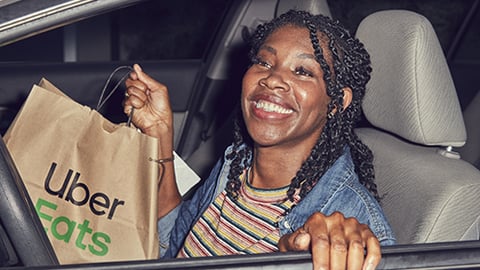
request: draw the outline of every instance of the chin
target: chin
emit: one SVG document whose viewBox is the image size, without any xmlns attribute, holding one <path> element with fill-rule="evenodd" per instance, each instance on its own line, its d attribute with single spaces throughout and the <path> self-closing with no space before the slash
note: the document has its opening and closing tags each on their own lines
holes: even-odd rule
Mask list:
<svg viewBox="0 0 480 270">
<path fill-rule="evenodd" d="M 257 146 L 264 147 L 268 147 L 278 145 L 281 141 L 281 139 L 277 136 L 262 135 L 260 135 L 255 136 L 251 136 L 253 141 L 256 147 Z"/>
</svg>

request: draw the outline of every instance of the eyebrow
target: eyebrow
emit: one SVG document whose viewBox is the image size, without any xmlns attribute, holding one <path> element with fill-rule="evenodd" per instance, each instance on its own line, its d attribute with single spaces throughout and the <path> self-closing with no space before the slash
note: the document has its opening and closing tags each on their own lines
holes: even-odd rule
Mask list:
<svg viewBox="0 0 480 270">
<path fill-rule="evenodd" d="M 266 45 L 262 45 L 259 49 L 260 50 L 264 49 L 269 52 L 275 55 L 277 54 L 277 50 L 270 46 Z"/>
<path fill-rule="evenodd" d="M 314 59 L 315 61 L 315 56 L 313 54 L 307 53 L 302 53 L 297 55 L 298 58 L 307 59 Z"/>
<path fill-rule="evenodd" d="M 277 50 L 274 48 L 270 46 L 266 45 L 262 45 L 259 50 L 265 50 L 275 55 L 277 54 Z M 309 53 L 301 53 L 297 55 L 298 58 L 305 59 L 311 59 L 315 60 L 316 59 L 314 55 Z"/>
</svg>

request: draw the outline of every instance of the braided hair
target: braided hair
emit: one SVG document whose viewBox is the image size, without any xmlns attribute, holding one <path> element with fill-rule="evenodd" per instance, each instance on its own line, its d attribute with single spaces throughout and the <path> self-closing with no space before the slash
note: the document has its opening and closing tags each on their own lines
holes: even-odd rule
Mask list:
<svg viewBox="0 0 480 270">
<path fill-rule="evenodd" d="M 300 200 L 305 197 L 321 177 L 343 153 L 345 146 L 349 146 L 356 172 L 361 183 L 379 200 L 376 184 L 374 182 L 373 155 L 370 149 L 364 144 L 360 140 L 354 132 L 354 125 L 361 119 L 361 102 L 364 96 L 367 82 L 370 78 L 370 58 L 362 43 L 351 35 L 340 23 L 322 15 L 313 15 L 304 11 L 291 10 L 269 22 L 259 26 L 251 37 L 251 47 L 249 56 L 253 64 L 260 47 L 275 30 L 286 25 L 308 28 L 316 60 L 323 71 L 327 95 L 331 98 L 327 110 L 327 121 L 320 136 L 308 157 L 291 181 L 287 194 L 289 200 L 294 201 L 294 195 L 299 196 Z M 251 164 L 247 164 L 253 155 L 253 145 L 252 140 L 246 131 L 245 124 L 239 112 L 236 118 L 234 132 L 233 150 L 225 157 L 232 162 L 226 189 L 229 197 L 236 200 L 241 183 L 240 175 Z M 352 100 L 350 106 L 343 108 L 343 89 L 348 86 L 352 91 Z"/>
</svg>

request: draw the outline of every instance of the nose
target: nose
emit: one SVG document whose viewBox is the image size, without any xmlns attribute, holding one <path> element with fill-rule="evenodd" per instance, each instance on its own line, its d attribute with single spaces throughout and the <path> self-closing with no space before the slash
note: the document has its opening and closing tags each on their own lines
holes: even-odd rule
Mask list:
<svg viewBox="0 0 480 270">
<path fill-rule="evenodd" d="M 271 90 L 278 90 L 287 91 L 289 90 L 289 86 L 279 72 L 272 71 L 265 77 L 260 79 L 259 84 L 262 86 L 267 88 Z"/>
</svg>

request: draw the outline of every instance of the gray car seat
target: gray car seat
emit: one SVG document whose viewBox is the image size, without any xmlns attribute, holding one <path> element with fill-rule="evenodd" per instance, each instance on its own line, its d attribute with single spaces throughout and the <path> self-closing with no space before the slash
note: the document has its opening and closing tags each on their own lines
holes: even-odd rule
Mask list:
<svg viewBox="0 0 480 270">
<path fill-rule="evenodd" d="M 421 15 L 409 11 L 397 10 L 375 12 L 365 18 L 359 26 L 356 35 L 365 45 L 371 56 L 373 70 L 364 101 L 363 107 L 366 118 L 374 126 L 356 130 L 360 138 L 373 150 L 376 179 L 380 194 L 384 196 L 382 205 L 396 235 L 399 244 L 467 240 L 478 240 L 480 223 L 480 171 L 469 163 L 461 159 L 459 154 L 452 151 L 452 147 L 460 147 L 465 143 L 466 135 L 462 114 L 452 79 L 442 50 L 436 35 L 429 21 Z"/>
<path fill-rule="evenodd" d="M 457 150 L 461 155 L 463 159 L 471 163 L 479 169 L 480 169 L 480 111 L 480 90 L 474 98 L 463 112 L 463 115 L 466 127 L 467 135 L 467 140 L 465 145 Z"/>
<path fill-rule="evenodd" d="M 290 10 L 290 9 L 305 10 L 313 14 L 321 14 L 332 18 L 331 13 L 327 0 L 279 0 L 276 9 L 275 13 L 277 16 L 286 12 Z"/>
</svg>

